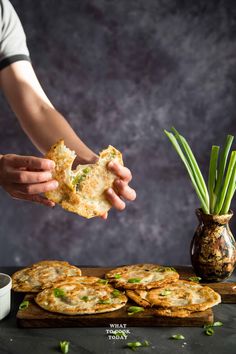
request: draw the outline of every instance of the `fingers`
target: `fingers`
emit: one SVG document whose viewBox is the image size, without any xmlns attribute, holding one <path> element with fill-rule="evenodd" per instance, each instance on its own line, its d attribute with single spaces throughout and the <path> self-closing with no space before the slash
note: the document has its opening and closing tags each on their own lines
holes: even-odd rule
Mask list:
<svg viewBox="0 0 236 354">
<path fill-rule="evenodd" d="M 121 211 L 125 209 L 125 205 L 126 206 L 124 201 L 122 201 L 112 188 L 110 188 L 105 192 L 107 200 L 118 210 Z"/>
<path fill-rule="evenodd" d="M 102 215 L 101 216 L 102 219 L 106 220 L 108 216 L 108 213 L 107 212 Z"/>
<path fill-rule="evenodd" d="M 33 202 L 37 203 L 50 207 L 54 207 L 55 205 L 55 203 L 42 196 L 38 195 L 30 195 L 18 192 L 15 192 L 10 195 L 15 199 L 24 200 Z"/>
<path fill-rule="evenodd" d="M 123 166 L 117 162 L 113 161 L 111 161 L 107 166 L 108 169 L 115 174 L 124 181 L 128 183 L 129 182 L 131 181 L 132 177 L 131 171 L 126 167 Z"/>
<path fill-rule="evenodd" d="M 28 184 L 18 184 L 16 183 L 11 185 L 11 187 L 14 191 L 22 193 L 29 195 L 31 195 L 43 193 L 53 190 L 54 190 L 58 187 L 58 183 L 56 180 L 52 180 L 47 182 L 42 183 Z"/>
<path fill-rule="evenodd" d="M 15 168 L 24 167 L 30 170 L 49 170 L 54 169 L 55 165 L 54 161 L 48 159 L 35 157 L 31 156 L 10 155 L 6 155 L 5 159 L 6 158 L 7 158 L 10 165 Z"/>
<path fill-rule="evenodd" d="M 114 186 L 118 194 L 119 195 L 126 199 L 130 201 L 134 201 L 136 198 L 136 194 L 135 190 L 130 187 L 129 186 L 127 183 L 119 179 L 116 179 L 114 183 Z"/>
<path fill-rule="evenodd" d="M 27 184 L 34 183 L 40 183 L 48 181 L 52 179 L 52 175 L 51 172 L 47 171 L 41 172 L 34 172 L 22 170 L 20 170 L 11 169 L 6 172 L 6 176 L 5 178 L 13 183 Z"/>
</svg>

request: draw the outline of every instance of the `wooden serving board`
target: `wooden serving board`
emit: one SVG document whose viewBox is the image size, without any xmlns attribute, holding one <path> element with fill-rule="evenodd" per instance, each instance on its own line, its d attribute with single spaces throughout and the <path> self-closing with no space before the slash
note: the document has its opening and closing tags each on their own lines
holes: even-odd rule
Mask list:
<svg viewBox="0 0 236 354">
<path fill-rule="evenodd" d="M 152 327 L 159 326 L 189 326 L 200 327 L 208 323 L 212 323 L 214 318 L 212 309 L 194 314 L 188 318 L 179 318 L 157 317 L 153 315 L 152 310 L 149 310 L 129 316 L 127 312 L 128 306 L 135 305 L 130 299 L 125 307 L 119 310 L 103 314 L 85 315 L 78 315 L 74 316 L 70 315 L 62 315 L 49 312 L 39 307 L 34 301 L 34 294 L 26 294 L 24 300 L 28 300 L 30 302 L 28 308 L 17 312 L 17 322 L 20 327 L 36 328 L 37 327 L 110 327 L 110 324 L 125 324 L 128 326 L 144 327 L 148 326 Z M 236 282 L 228 282 L 222 283 L 218 283 L 202 284 L 209 286 L 222 295 L 222 302 L 229 303 L 236 303 Z M 85 268 L 81 267 L 83 276 L 84 275 L 96 276 L 101 277 L 112 268 Z M 175 269 L 179 272 L 181 279 L 187 279 L 190 277 L 195 275 L 191 267 L 176 266 Z"/>
</svg>

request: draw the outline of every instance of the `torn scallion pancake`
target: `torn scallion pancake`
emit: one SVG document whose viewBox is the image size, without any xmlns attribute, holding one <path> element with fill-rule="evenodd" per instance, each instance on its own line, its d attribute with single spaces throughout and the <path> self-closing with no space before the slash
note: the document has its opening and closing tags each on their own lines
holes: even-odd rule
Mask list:
<svg viewBox="0 0 236 354">
<path fill-rule="evenodd" d="M 103 215 L 111 209 L 111 205 L 105 196 L 104 192 L 113 186 L 113 183 L 117 176 L 107 169 L 107 164 L 113 160 L 123 165 L 122 155 L 118 150 L 111 146 L 101 152 L 96 163 L 84 165 L 78 165 L 76 169 L 72 171 L 72 165 L 76 156 L 75 152 L 66 147 L 63 140 L 59 140 L 55 145 L 53 145 L 44 157 L 55 161 L 55 168 L 51 176 L 58 181 L 59 185 L 57 189 L 52 191 L 46 192 L 45 195 L 48 199 L 60 205 L 68 211 L 76 213 L 86 218 L 90 218 Z"/>
</svg>

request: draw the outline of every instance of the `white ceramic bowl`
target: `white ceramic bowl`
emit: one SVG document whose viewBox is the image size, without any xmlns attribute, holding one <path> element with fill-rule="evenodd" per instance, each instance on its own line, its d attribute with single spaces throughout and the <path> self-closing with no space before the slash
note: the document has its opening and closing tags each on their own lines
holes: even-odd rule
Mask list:
<svg viewBox="0 0 236 354">
<path fill-rule="evenodd" d="M 6 274 L 2 273 L 0 273 L 0 320 L 7 316 L 10 311 L 11 305 L 11 296 L 12 280 L 10 276 Z"/>
</svg>

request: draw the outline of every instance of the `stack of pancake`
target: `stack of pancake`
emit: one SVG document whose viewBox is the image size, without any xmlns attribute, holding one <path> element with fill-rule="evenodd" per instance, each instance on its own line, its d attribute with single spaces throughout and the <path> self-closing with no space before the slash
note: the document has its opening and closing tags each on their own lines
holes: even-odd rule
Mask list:
<svg viewBox="0 0 236 354">
<path fill-rule="evenodd" d="M 30 292 L 38 293 L 35 297 L 35 302 L 41 307 L 51 312 L 55 312 L 72 315 L 89 314 L 108 312 L 113 311 L 125 306 L 127 298 L 123 293 L 115 289 L 104 279 L 88 276 L 81 276 L 81 269 L 62 261 L 43 261 L 34 264 L 17 272 L 12 275 L 13 287 L 13 291 Z"/>
<path fill-rule="evenodd" d="M 49 311 L 65 314 L 74 315 L 102 313 L 116 310 L 125 306 L 129 298 L 139 305 L 145 308 L 151 308 L 154 315 L 158 316 L 181 317 L 190 317 L 194 312 L 203 311 L 220 303 L 221 301 L 220 295 L 210 288 L 199 284 L 192 281 L 180 280 L 179 275 L 174 268 L 166 267 L 154 264 L 140 264 L 125 266 L 113 269 L 105 275 L 106 279 L 90 276 L 82 276 L 82 272 L 79 268 L 62 261 L 42 261 L 20 270 L 12 275 L 13 285 L 13 290 L 25 292 L 36 292 L 35 302 L 41 307 Z"/>
<path fill-rule="evenodd" d="M 177 271 L 173 268 L 160 266 L 152 264 L 138 264 L 117 268 L 106 274 L 106 278 L 116 287 L 126 289 L 126 295 L 139 305 L 145 308 L 152 308 L 153 314 L 157 316 L 180 317 L 190 317 L 193 312 L 203 311 L 220 303 L 221 299 L 220 295 L 207 286 L 203 286 L 193 281 L 180 280 Z"/>
</svg>

